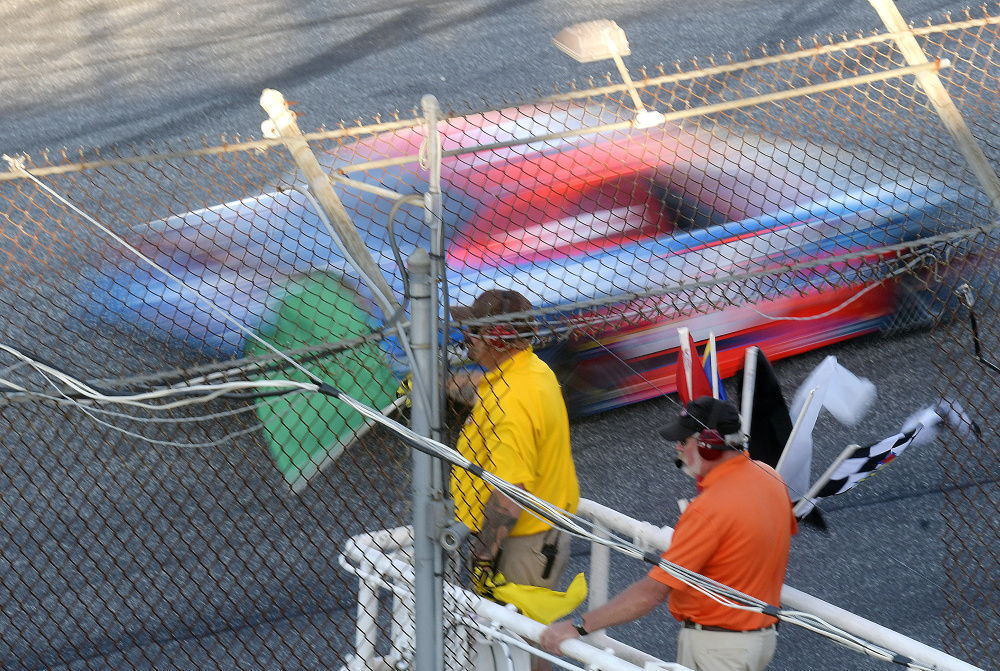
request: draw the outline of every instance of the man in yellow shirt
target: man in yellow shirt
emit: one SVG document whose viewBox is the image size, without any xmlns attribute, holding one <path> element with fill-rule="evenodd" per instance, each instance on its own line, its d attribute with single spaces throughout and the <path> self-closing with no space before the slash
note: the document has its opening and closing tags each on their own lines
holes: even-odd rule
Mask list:
<svg viewBox="0 0 1000 671">
<path fill-rule="evenodd" d="M 579 487 L 570 449 L 568 416 L 560 387 L 552 370 L 534 353 L 530 343 L 535 331 L 525 317 L 468 328 L 465 337 L 470 359 L 484 369 L 485 373 L 459 373 L 449 387 L 451 396 L 473 406 L 457 442 L 457 449 L 471 461 L 511 483 L 570 512 L 575 512 L 579 501 Z M 456 516 L 474 532 L 470 561 L 475 565 L 498 571 L 510 582 L 552 588 L 557 584 L 569 558 L 570 537 L 521 509 L 514 501 L 465 470 L 455 468 L 452 474 L 451 488 L 456 504 Z M 453 308 L 452 315 L 459 320 L 478 319 L 532 310 L 530 302 L 519 292 L 493 289 L 483 292 L 469 308 Z"/>
</svg>

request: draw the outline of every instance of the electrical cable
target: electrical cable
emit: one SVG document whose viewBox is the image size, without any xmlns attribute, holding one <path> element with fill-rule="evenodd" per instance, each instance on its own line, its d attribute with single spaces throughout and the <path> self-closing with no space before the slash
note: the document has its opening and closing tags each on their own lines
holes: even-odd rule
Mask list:
<svg viewBox="0 0 1000 671">
<path fill-rule="evenodd" d="M 223 318 L 301 371 L 315 383 L 267 380 L 228 383 L 216 385 L 193 385 L 178 389 L 165 389 L 135 394 L 107 394 L 53 368 L 37 362 L 31 364 L 53 385 L 58 380 L 75 392 L 95 402 L 118 403 L 150 410 L 164 410 L 208 401 L 239 390 L 263 386 L 290 390 L 315 391 L 338 399 L 372 420 L 385 426 L 414 448 L 470 471 L 523 506 L 528 511 L 541 516 L 560 528 L 577 531 L 630 556 L 638 556 L 659 566 L 669 573 L 721 603 L 768 614 L 800 626 L 815 627 L 816 631 L 839 642 L 856 640 L 853 636 L 824 622 L 824 627 L 802 624 L 794 611 L 785 611 L 723 586 L 661 559 L 654 560 L 636 546 L 618 539 L 603 539 L 586 531 L 586 521 L 559 509 L 494 476 L 442 444 L 419 436 L 397 422 L 362 404 L 336 389 L 246 328 L 227 313 L 223 313 Z M 199 291 L 186 285 L 70 201 L 54 191 L 28 172 L 21 163 L 12 162 L 12 166 L 22 172 L 42 189 L 92 223 L 159 272 L 193 292 L 197 298 L 203 299 Z M 866 653 L 876 656 L 885 651 L 885 658 L 915 669 L 928 668 L 889 652 L 879 646 L 865 642 L 862 647 Z M 195 397 L 156 405 L 145 401 L 180 395 L 199 395 Z M 830 259 L 798 265 L 804 268 L 831 263 Z M 400 341 L 409 356 L 408 343 L 400 329 Z M 16 350 L 2 345 L 3 350 L 16 355 Z M 763 273 L 747 273 L 747 280 Z M 4 384 L 14 389 L 18 386 L 5 380 Z M 380 295 L 375 287 L 371 287 L 375 295 Z M 819 618 L 813 618 L 814 622 L 822 622 Z M 217 309 L 211 302 L 210 309 Z"/>
<path fill-rule="evenodd" d="M 756 309 L 753 305 L 748 303 L 746 307 L 760 316 L 771 321 L 811 321 L 825 318 L 845 308 L 873 289 L 883 286 L 885 282 L 907 272 L 911 272 L 920 264 L 927 262 L 926 258 L 930 254 L 924 253 L 910 261 L 889 272 L 886 277 L 863 288 L 849 298 L 823 313 L 806 317 L 794 317 L 784 316 L 776 317 L 768 315 Z"/>
<path fill-rule="evenodd" d="M 193 293 L 196 302 L 207 304 L 210 312 L 220 314 L 222 320 L 235 327 L 238 331 L 257 342 L 280 358 L 284 359 L 292 366 L 317 383 L 323 382 L 320 377 L 302 366 L 240 322 L 227 312 L 220 309 L 209 299 L 202 295 L 198 289 L 188 285 L 130 243 L 67 198 L 53 189 L 27 170 L 22 159 L 11 157 L 4 155 L 12 170 L 21 173 L 56 201 L 62 204 L 96 227 L 102 232 L 159 273 L 166 279 L 171 281 Z"/>
<path fill-rule="evenodd" d="M 890 660 L 920 671 L 931 671 L 927 667 L 850 634 L 814 616 L 804 617 L 797 612 L 784 610 L 667 561 L 614 534 L 594 532 L 594 523 L 567 512 L 504 480 L 473 463 L 455 450 L 430 438 L 424 437 L 326 383 L 315 384 L 292 381 L 261 380 L 213 385 L 193 385 L 182 390 L 170 389 L 127 395 L 105 395 L 69 375 L 34 360 L 13 348 L 0 344 L 0 349 L 29 364 L 51 384 L 58 380 L 77 393 L 97 403 L 116 403 L 156 410 L 165 409 L 211 400 L 234 388 L 285 386 L 303 391 L 313 391 L 335 398 L 353 408 L 363 416 L 386 427 L 405 443 L 418 450 L 469 471 L 516 502 L 527 511 L 540 517 L 555 527 L 594 543 L 599 543 L 627 556 L 640 559 L 656 566 L 714 600 L 729 607 L 763 613 L 816 632 L 839 643 L 860 649 L 871 656 Z M 176 446 L 175 442 L 155 441 L 112 425 L 88 413 L 92 420 L 130 436 L 156 444 Z M 157 405 L 144 402 L 156 398 L 168 398 L 178 392 L 190 394 L 201 392 L 200 396 Z M 227 438 L 195 445 L 201 447 L 216 446 Z"/>
<path fill-rule="evenodd" d="M 158 440 L 126 429 L 101 419 L 96 415 L 103 415 L 139 423 L 161 424 L 168 423 L 178 424 L 203 422 L 255 411 L 254 407 L 250 406 L 217 413 L 187 417 L 141 417 L 108 410 L 94 405 L 101 402 L 136 406 L 132 399 L 140 395 L 106 394 L 91 394 L 86 392 L 70 394 L 60 391 L 60 396 L 24 391 L 38 400 L 69 406 L 81 412 L 97 424 L 128 436 L 154 445 L 190 449 L 216 447 L 235 438 L 259 431 L 258 425 L 242 430 L 228 433 L 219 439 L 207 442 L 192 443 Z M 207 401 L 213 398 L 228 398 L 227 394 L 207 394 L 180 404 L 164 404 L 160 405 L 144 404 L 140 406 L 148 410 L 164 410 Z M 238 394 L 243 398 L 257 397 L 262 398 L 300 394 L 304 390 L 294 389 L 256 394 Z M 64 381 L 70 380 L 70 387 L 86 389 L 85 385 L 61 372 L 56 378 Z M 39 372 L 49 383 L 54 385 L 49 365 L 39 364 Z M 0 384 L 11 386 L 9 381 L 0 379 Z M 1 344 L 0 349 L 10 350 Z"/>
<path fill-rule="evenodd" d="M 93 409 L 79 404 L 77 409 L 90 418 L 94 423 L 122 434 L 128 437 L 158 446 L 185 449 L 201 449 L 214 448 L 241 436 L 257 432 L 260 430 L 259 426 L 253 426 L 237 431 L 228 433 L 218 439 L 206 442 L 196 443 L 182 443 L 175 441 L 167 441 L 155 439 L 126 429 L 101 419 L 94 414 Z"/>
<path fill-rule="evenodd" d="M 613 535 L 607 539 L 588 530 L 592 524 L 545 502 L 471 464 L 462 458 L 456 459 L 446 452 L 447 448 L 440 446 L 427 452 L 433 456 L 444 457 L 454 465 L 465 468 L 482 478 L 485 482 L 514 500 L 526 510 L 540 516 L 555 527 L 592 542 L 599 543 L 628 556 L 641 559 L 659 567 L 675 577 L 720 603 L 728 606 L 772 615 L 792 624 L 800 625 L 800 620 L 795 611 L 786 611 L 734 590 L 686 569 L 668 562 L 657 555 L 645 552 L 637 546 Z M 822 627 L 812 623 L 808 628 L 840 643 L 862 640 L 817 618 L 813 618 L 814 622 L 822 623 Z M 867 654 L 885 659 L 894 660 L 899 656 L 884 652 L 884 648 L 868 642 L 859 648 Z M 418 449 L 429 449 L 428 439 L 419 438 L 412 441 L 404 439 Z M 926 667 L 914 663 L 906 665 L 912 669 L 930 670 Z M 359 404 L 351 405 L 360 411 Z M 346 398 L 338 397 L 346 402 L 351 403 Z"/>
<path fill-rule="evenodd" d="M 564 314 L 568 313 L 606 308 L 610 305 L 627 304 L 661 298 L 665 295 L 683 291 L 688 293 L 716 288 L 725 284 L 756 281 L 779 275 L 787 275 L 797 271 L 853 260 L 863 260 L 870 255 L 895 253 L 903 265 L 890 272 L 888 279 L 928 264 L 935 257 L 925 249 L 952 243 L 958 238 L 965 237 L 952 234 L 942 234 L 933 237 L 854 252 L 848 252 L 835 257 L 829 257 L 802 262 L 796 264 L 747 272 L 743 275 L 700 279 L 680 285 L 662 285 L 641 291 L 576 301 L 558 306 L 558 311 Z M 570 325 L 553 329 L 553 333 L 617 321 L 626 322 L 631 319 L 664 316 L 663 312 L 654 306 L 618 312 L 615 321 L 597 313 L 592 313 L 588 316 L 575 315 L 565 320 Z M 775 321 L 789 321 L 808 320 L 822 317 L 777 317 L 761 313 L 762 317 Z M 543 308 L 523 313 L 529 316 L 542 317 L 552 313 L 554 308 Z M 496 319 L 485 318 L 463 322 L 470 325 L 487 324 Z M 852 297 L 825 314 L 836 312 L 851 303 Z"/>
<path fill-rule="evenodd" d="M 193 394 L 200 393 L 210 388 L 217 392 L 219 385 L 187 385 L 174 389 L 163 389 L 143 394 L 112 393 L 106 390 L 99 390 L 99 396 L 93 396 L 98 390 L 87 385 L 90 394 L 78 394 L 77 398 L 83 397 L 98 401 L 102 400 L 134 405 L 137 400 L 160 398 L 175 394 Z M 307 389 L 300 387 L 290 389 L 282 389 L 263 392 L 237 394 L 232 392 L 214 393 L 210 396 L 199 396 L 198 398 L 167 405 L 142 404 L 138 406 L 150 410 L 163 410 L 206 401 L 215 398 L 223 398 L 248 400 L 273 396 L 281 396 L 291 393 L 301 393 Z M 71 381 L 72 377 L 48 364 L 46 364 L 1 344 L 0 349 L 23 357 L 22 363 L 35 366 L 39 371 L 58 371 L 58 378 Z M 597 340 L 592 334 L 587 334 L 613 357 L 652 388 L 660 393 L 672 403 L 678 405 L 673 399 L 611 350 Z M 548 514 L 558 513 L 559 509 L 554 507 L 536 510 L 521 501 L 522 506 L 532 514 L 548 522 Z M 925 581 L 930 580 L 911 567 L 895 559 L 899 563 Z M 582 535 L 579 529 L 567 528 L 566 531 L 581 538 L 590 537 Z M 241 388 L 256 387 L 256 382 L 231 383 L 238 384 Z M 13 385 L 8 381 L 0 379 L 0 385 Z M 139 434 L 129 433 L 132 438 L 143 438 Z M 62 392 L 63 400 L 73 397 Z M 794 491 L 801 499 L 805 493 Z M 203 443 L 196 446 L 206 447 L 211 444 Z M 753 462 L 746 453 L 742 453 L 744 457 Z M 164 445 L 164 441 L 149 441 Z M 103 422 L 97 422 L 105 426 L 110 426 Z M 815 504 L 818 509 L 823 510 L 819 505 Z M 516 493 L 510 497 L 516 499 Z M 70 388 L 77 386 L 71 383 Z M 185 421 L 196 421 L 194 418 Z M 56 398 L 48 397 L 48 401 Z M 132 417 L 135 421 L 141 421 L 136 418 Z M 775 477 L 768 472 L 769 477 Z M 22 387 L 19 391 L 24 391 Z"/>
<path fill-rule="evenodd" d="M 110 402 L 124 404 L 151 410 L 165 410 L 215 399 L 235 390 L 250 389 L 261 387 L 285 390 L 313 390 L 316 385 L 290 380 L 258 380 L 238 381 L 212 385 L 208 384 L 163 388 L 145 392 L 131 393 L 109 393 L 95 388 L 54 367 L 32 359 L 18 350 L 0 343 L 0 350 L 28 363 L 65 397 L 70 398 L 65 389 L 96 402 Z M 180 400 L 158 405 L 145 402 L 151 400 L 168 398 L 181 395 L 197 395 L 193 398 Z M 0 383 L 22 391 L 27 389 L 3 379 Z M 60 381 L 66 387 L 60 388 L 55 382 Z"/>
<path fill-rule="evenodd" d="M 404 261 L 396 239 L 395 230 L 395 218 L 399 210 L 404 204 L 419 205 L 423 208 L 423 197 L 418 194 L 407 194 L 400 197 L 394 201 L 388 216 L 387 231 L 387 235 L 393 255 L 402 276 L 404 292 L 404 304 L 410 297 L 409 280 L 405 269 L 406 265 Z M 387 323 L 392 324 L 399 315 L 394 314 L 392 318 L 387 319 Z M 419 198 L 419 202 L 414 201 Z"/>
<path fill-rule="evenodd" d="M 117 242 L 166 278 L 193 292 L 196 299 L 207 303 L 210 311 L 220 311 L 213 302 L 202 296 L 199 290 L 186 284 L 99 221 L 27 171 L 22 160 L 6 157 L 12 169 L 19 171 L 54 199 L 72 210 Z M 259 343 L 311 379 L 318 383 L 322 383 L 322 379 L 238 321 L 223 310 L 221 314 L 223 320 L 234 326 L 243 334 Z M 341 249 L 345 257 L 367 282 L 369 287 L 377 298 L 381 298 L 384 313 L 388 313 L 391 304 L 365 274 L 359 270 L 351 257 Z M 298 190 L 307 197 L 320 217 L 332 238 L 340 246 L 340 242 L 328 219 L 311 194 Z M 414 360 L 407 336 L 403 328 L 398 328 L 397 335 L 400 343 L 410 360 Z M 414 376 L 415 386 L 423 392 L 427 387 L 420 383 L 418 371 L 410 371 Z M 433 407 L 424 399 L 427 407 Z M 218 397 L 221 393 L 212 397 Z"/>
<path fill-rule="evenodd" d="M 470 462 L 455 451 L 430 439 L 418 436 L 389 418 L 377 419 L 374 411 L 327 385 L 322 385 L 319 392 L 335 396 L 360 412 L 387 426 L 408 444 L 433 456 L 445 459 L 455 465 L 468 470 L 515 501 L 526 510 L 540 515 L 553 526 L 611 548 L 627 556 L 640 558 L 661 568 L 678 579 L 725 605 L 768 614 L 787 622 L 801 626 L 797 611 L 786 611 L 727 587 L 667 561 L 617 537 L 604 538 L 585 529 L 592 524 L 583 519 L 564 511 L 493 475 Z M 810 626 L 818 633 L 838 642 L 862 640 L 812 615 L 813 622 Z M 864 642 L 863 651 L 870 655 L 899 662 L 902 657 L 870 642 Z M 902 665 L 922 671 L 931 671 L 929 667 L 911 661 Z M 822 628 L 814 623 L 822 623 Z"/>
<path fill-rule="evenodd" d="M 418 437 L 405 427 L 327 385 L 316 386 L 312 384 L 290 381 L 258 381 L 189 386 L 177 389 L 162 389 L 144 393 L 107 395 L 48 365 L 38 362 L 10 347 L 0 344 L 0 349 L 19 357 L 38 371 L 56 388 L 56 380 L 92 402 L 118 403 L 153 410 L 164 410 L 218 398 L 230 389 L 257 386 L 290 386 L 296 391 L 317 391 L 337 398 L 370 419 L 386 425 L 418 449 L 470 471 L 515 501 L 530 513 L 574 535 L 593 541 L 594 536 L 587 523 L 573 516 L 567 517 L 564 511 L 504 481 L 466 459 L 453 450 L 428 438 Z M 709 596 L 727 605 L 761 611 L 768 605 L 752 600 L 746 601 L 749 597 L 729 590 L 716 583 L 705 583 L 702 577 L 677 567 L 681 574 L 677 578 L 699 584 L 711 584 L 714 591 L 707 592 Z M 168 398 L 175 395 L 201 394 L 195 397 L 161 404 L 145 403 L 146 400 Z M 653 559 L 632 545 L 629 555 L 659 565 L 663 560 Z M 612 537 L 605 544 L 620 549 L 626 546 L 622 538 Z M 101 425 L 111 426 L 92 415 L 82 405 L 80 409 Z M 122 430 L 128 436 L 144 438 L 138 434 Z M 211 443 L 201 443 L 196 446 L 217 445 L 218 441 Z M 148 439 L 157 444 L 174 444 Z"/>
<path fill-rule="evenodd" d="M 574 332 L 591 328 L 667 316 L 658 306 L 654 305 L 632 307 L 604 315 L 594 312 L 582 315 L 566 313 L 593 308 L 606 307 L 610 304 L 619 303 L 625 304 L 656 297 L 647 293 L 641 294 L 621 295 L 604 299 L 579 302 L 569 305 L 557 306 L 561 317 L 553 315 L 553 308 L 541 308 L 516 314 L 527 319 L 533 318 L 546 324 L 546 329 L 538 331 L 541 338 L 546 333 L 556 337 L 567 337 Z M 893 270 L 889 271 L 883 280 L 867 285 L 854 294 L 823 313 L 804 317 L 780 316 L 770 315 L 757 309 L 748 303 L 743 307 L 770 321 L 786 321 L 803 322 L 823 319 L 844 309 L 871 291 L 881 286 L 887 281 L 908 272 L 914 272 L 934 259 L 933 254 L 925 251 L 917 252 L 907 249 L 911 257 L 907 260 L 901 255 L 901 264 Z M 463 320 L 461 325 L 469 327 L 487 326 L 511 318 L 506 315 Z M 708 287 L 695 283 L 692 290 Z"/>
<path fill-rule="evenodd" d="M 219 420 L 243 414 L 255 412 L 255 407 L 250 405 L 219 412 L 185 417 L 141 417 L 100 407 L 92 402 L 84 401 L 66 395 L 56 396 L 34 392 L 28 392 L 25 396 L 30 396 L 30 400 L 52 403 L 56 405 L 68 406 L 80 409 L 84 408 L 91 412 L 111 417 L 133 421 L 138 423 L 159 424 L 178 424 L 195 423 Z M 302 393 L 297 391 L 283 393 L 283 395 Z"/>
</svg>

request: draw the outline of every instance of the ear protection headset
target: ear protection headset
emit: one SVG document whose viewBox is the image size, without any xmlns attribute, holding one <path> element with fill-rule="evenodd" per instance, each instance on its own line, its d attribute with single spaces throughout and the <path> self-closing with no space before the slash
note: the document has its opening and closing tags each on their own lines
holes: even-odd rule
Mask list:
<svg viewBox="0 0 1000 671">
<path fill-rule="evenodd" d="M 720 433 L 713 429 L 705 429 L 697 434 L 697 450 L 702 460 L 711 462 L 719 459 L 728 446 Z M 674 462 L 678 469 L 683 467 L 683 461 L 677 457 Z"/>
<path fill-rule="evenodd" d="M 705 429 L 698 434 L 697 439 L 697 446 L 700 457 L 706 461 L 714 461 L 720 458 L 728 446 L 723 437 L 716 429 Z"/>
<path fill-rule="evenodd" d="M 705 428 L 698 434 L 697 443 L 698 451 L 701 458 L 706 461 L 714 461 L 720 458 L 725 450 L 731 449 L 723 436 L 718 430 L 711 428 Z M 717 402 L 713 407 L 711 412 L 706 422 L 706 427 L 711 426 L 717 426 L 723 406 Z"/>
<path fill-rule="evenodd" d="M 463 308 L 459 319 L 482 318 L 529 311 L 532 307 L 530 302 L 521 294 L 513 290 L 491 289 L 484 292 L 476 299 L 471 308 Z M 530 342 L 534 336 L 534 326 L 532 321 L 522 318 L 517 318 L 507 322 L 490 323 L 469 327 L 468 334 L 478 336 L 490 347 L 499 350 L 511 349 L 522 341 Z M 458 314 L 453 310 L 453 315 Z"/>
<path fill-rule="evenodd" d="M 745 438 L 740 430 L 740 420 L 738 412 L 732 404 L 705 396 L 694 400 L 688 403 L 675 423 L 660 429 L 660 435 L 667 440 L 687 441 L 694 437 L 698 453 L 702 461 L 713 462 L 722 458 L 726 450 L 742 451 Z M 681 468 L 684 464 L 679 458 L 675 463 Z"/>
</svg>

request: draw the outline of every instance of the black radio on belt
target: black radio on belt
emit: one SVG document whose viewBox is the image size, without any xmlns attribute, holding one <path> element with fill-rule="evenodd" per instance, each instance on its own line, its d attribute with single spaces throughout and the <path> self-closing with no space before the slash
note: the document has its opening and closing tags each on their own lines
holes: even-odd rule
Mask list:
<svg viewBox="0 0 1000 671">
<path fill-rule="evenodd" d="M 542 546 L 541 551 L 542 555 L 547 559 L 541 576 L 543 580 L 547 580 L 550 576 L 558 553 L 558 541 L 550 543 L 546 543 Z"/>
</svg>

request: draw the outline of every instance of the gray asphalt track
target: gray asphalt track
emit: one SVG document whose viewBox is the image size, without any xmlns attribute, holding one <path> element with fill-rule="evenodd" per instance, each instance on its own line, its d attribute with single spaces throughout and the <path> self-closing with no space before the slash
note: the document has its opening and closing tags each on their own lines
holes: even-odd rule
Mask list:
<svg viewBox="0 0 1000 671">
<path fill-rule="evenodd" d="M 0 7 L 0 151 L 36 153 L 45 148 L 104 146 L 235 135 L 257 135 L 264 116 L 257 101 L 263 87 L 278 88 L 306 114 L 303 129 L 415 107 L 425 92 L 458 109 L 529 99 L 557 84 L 605 73 L 606 65 L 578 65 L 552 48 L 549 39 L 564 25 L 595 18 L 614 18 L 630 37 L 633 68 L 788 42 L 814 34 L 867 32 L 881 27 L 876 14 L 864 0 L 742 2 L 735 0 L 692 2 L 531 0 L 374 3 L 254 0 L 196 3 L 173 0 L 7 0 Z M 825 507 L 829 533 L 804 528 L 795 542 L 788 583 L 936 646 L 944 635 L 939 444 L 905 456 L 879 477 Z M 675 409 L 667 398 L 576 421 L 572 434 L 585 496 L 637 517 L 662 525 L 676 520 L 676 499 L 691 494 L 691 484 L 673 469 L 653 431 Z M 776 364 L 776 370 L 789 394 L 824 356 L 834 353 L 847 368 L 876 382 L 880 400 L 860 425 L 850 430 L 825 420 L 817 431 L 817 465 L 825 464 L 848 442 L 874 441 L 897 430 L 905 416 L 934 400 L 934 344 L 924 332 L 888 338 L 872 336 Z M 785 630 L 773 669 L 887 668 L 801 632 Z M 261 664 L 268 646 L 296 623 L 259 622 L 245 630 L 211 633 L 237 666 L 249 655 Z M 208 646 L 180 640 L 168 660 L 136 651 L 103 660 L 110 667 L 156 668 L 167 665 L 199 666 Z M 674 628 L 663 613 L 656 620 L 623 628 L 620 636 L 667 659 L 672 656 Z M 958 15 L 964 3 L 911 0 L 898 3 L 904 16 L 916 22 L 949 10 Z M 41 665 L 92 668 L 88 660 L 42 660 Z M 620 587 L 637 574 L 638 567 L 622 565 L 615 577 Z M 300 614 L 302 619 L 327 617 L 320 612 Z"/>
<path fill-rule="evenodd" d="M 532 98 L 535 90 L 550 92 L 552 86 L 607 72 L 609 64 L 579 65 L 556 50 L 549 41 L 563 26 L 600 17 L 616 20 L 628 34 L 633 55 L 627 61 L 634 68 L 765 47 L 815 35 L 868 32 L 881 26 L 875 13 L 865 0 L 741 1 L 602 0 L 584 4 L 571 0 L 416 0 L 394 3 L 346 0 L 340 2 L 255 0 L 197 3 L 174 0 L 8 0 L 0 6 L 0 33 L 5 47 L 0 55 L 0 151 L 32 153 L 44 148 L 91 147 L 208 136 L 257 135 L 264 116 L 257 102 L 263 88 L 278 88 L 306 114 L 303 129 L 414 108 L 426 92 L 455 107 Z M 904 16 L 918 22 L 951 9 L 958 16 L 963 3 L 908 0 L 898 3 Z"/>
</svg>

